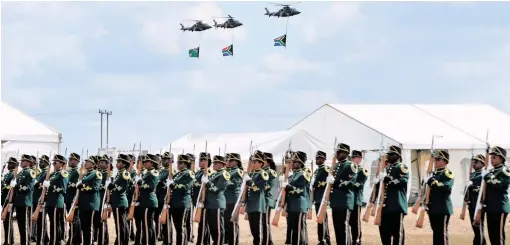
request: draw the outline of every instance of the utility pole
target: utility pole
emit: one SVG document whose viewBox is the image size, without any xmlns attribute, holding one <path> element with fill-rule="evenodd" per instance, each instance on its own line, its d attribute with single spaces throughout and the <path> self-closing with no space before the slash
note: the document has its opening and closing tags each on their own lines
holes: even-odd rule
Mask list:
<svg viewBox="0 0 510 245">
<path fill-rule="evenodd" d="M 103 148 L 103 115 L 106 115 L 106 128 L 107 126 L 106 133 L 106 147 L 108 147 L 109 133 L 108 131 L 109 127 L 108 123 L 109 121 L 109 116 L 113 114 L 111 113 L 113 112 L 104 110 L 99 110 L 99 114 L 101 115 L 101 127 L 100 131 L 101 137 L 100 135 L 101 140 L 100 147 Z"/>
<path fill-rule="evenodd" d="M 99 113 L 101 118 L 100 133 L 100 146 L 102 149 L 103 145 L 103 114 L 105 114 L 105 112 L 101 110 L 99 110 Z"/>
<path fill-rule="evenodd" d="M 107 111 L 106 114 L 106 146 L 108 150 L 109 136 L 109 116 L 112 115 L 112 111 Z"/>
</svg>

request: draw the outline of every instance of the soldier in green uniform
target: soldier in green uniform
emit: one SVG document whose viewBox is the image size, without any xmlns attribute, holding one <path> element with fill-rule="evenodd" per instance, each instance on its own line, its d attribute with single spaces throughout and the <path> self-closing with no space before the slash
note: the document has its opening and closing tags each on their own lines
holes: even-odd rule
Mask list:
<svg viewBox="0 0 510 245">
<path fill-rule="evenodd" d="M 350 228 L 348 223 L 350 215 L 354 207 L 354 194 L 352 188 L 354 185 L 357 175 L 358 168 L 355 164 L 348 160 L 348 157 L 350 153 L 350 146 L 341 142 L 335 149 L 336 159 L 339 161 L 334 165 L 333 176 L 329 175 L 326 181 L 332 185 L 332 191 L 330 195 L 330 205 L 337 244 L 350 244 L 352 240 L 351 235 L 349 230 Z"/>
<path fill-rule="evenodd" d="M 502 245 L 506 244 L 505 228 L 507 215 L 510 211 L 509 195 L 508 191 L 510 184 L 510 169 L 505 166 L 506 156 L 506 150 L 498 146 L 496 146 L 491 149 L 490 156 L 491 160 L 490 161 L 493 167 L 484 177 L 484 180 L 486 184 L 484 208 L 486 213 L 488 233 L 491 245 Z"/>
<path fill-rule="evenodd" d="M 427 206 L 427 210 L 431 227 L 433 232 L 433 245 L 445 245 L 449 244 L 448 232 L 448 228 L 450 217 L 453 213 L 452 203 L 450 198 L 454 181 L 454 175 L 452 171 L 446 167 L 449 162 L 449 153 L 445 150 L 439 150 L 435 152 L 434 160 L 435 159 L 434 165 L 435 169 L 432 176 L 426 181 L 430 189 L 429 202 Z"/>
<path fill-rule="evenodd" d="M 241 194 L 241 187 L 243 180 L 243 169 L 240 158 L 240 154 L 236 153 L 226 153 L 227 166 L 227 170 L 230 175 L 230 179 L 228 183 L 227 187 L 224 193 L 226 200 L 226 208 L 224 214 L 225 238 L 225 244 L 232 245 L 239 245 L 239 223 L 231 221 L 231 217 L 235 207 L 236 202 Z"/>
<path fill-rule="evenodd" d="M 473 225 L 477 201 L 479 195 L 482 178 L 482 171 L 485 161 L 485 157 L 481 154 L 477 154 L 471 161 L 472 167 L 474 171 L 471 173 L 470 180 L 467 185 L 468 187 L 464 200 L 468 202 L 468 207 L 471 223 Z M 486 245 L 486 240 L 484 234 L 484 214 L 482 211 L 482 218 L 479 226 L 472 225 L 472 229 L 474 233 L 473 245 Z"/>
<path fill-rule="evenodd" d="M 107 187 L 111 182 L 107 170 L 109 166 L 112 170 L 112 166 L 111 159 L 105 154 L 97 157 L 99 162 L 97 171 L 101 171 L 100 172 L 102 176 L 99 194 L 100 199 L 100 203 L 98 215 L 95 215 L 94 220 L 94 241 L 99 245 L 103 245 L 109 244 L 108 228 L 107 222 L 102 222 L 102 218 L 101 215 L 103 211 L 103 204 L 105 201 L 106 195 L 105 197 Z"/>
<path fill-rule="evenodd" d="M 289 163 L 289 161 L 291 166 L 292 164 L 292 157 L 294 156 L 294 152 L 290 150 L 287 150 L 284 158 L 285 164 Z M 289 244 L 290 245 L 292 243 L 291 240 L 291 227 L 289 226 L 287 226 L 286 233 L 286 237 L 285 244 Z M 286 165 L 285 165 L 282 170 L 282 174 L 280 174 L 279 179 L 280 185 L 280 189 L 282 184 L 285 180 L 284 174 L 286 170 Z M 289 180 L 292 176 L 292 171 L 290 171 L 289 174 L 288 178 Z"/>
<path fill-rule="evenodd" d="M 60 245 L 63 239 L 64 225 L 61 221 L 64 220 L 65 210 L 64 203 L 64 197 L 66 194 L 67 185 L 69 174 L 63 167 L 67 164 L 67 159 L 63 156 L 58 154 L 54 156 L 53 162 L 54 170 L 47 182 L 44 179 L 43 186 L 48 190 L 45 198 L 46 206 L 46 211 L 48 214 L 50 222 L 50 245 Z M 39 217 L 41 220 L 43 217 Z"/>
<path fill-rule="evenodd" d="M 263 218 L 263 222 L 262 233 L 263 238 L 262 243 L 268 245 L 273 245 L 272 237 L 271 232 L 270 225 L 271 209 L 275 209 L 276 202 L 273 188 L 274 189 L 278 181 L 277 177 L 276 168 L 275 162 L 274 162 L 272 153 L 264 152 L 265 159 L 265 163 L 262 169 L 269 174 L 269 178 L 265 187 L 265 197 L 267 206 L 266 207 L 266 212 Z"/>
<path fill-rule="evenodd" d="M 191 201 L 191 205 L 190 209 L 187 210 L 186 217 L 186 230 L 188 239 L 188 243 L 189 242 L 193 243 L 194 241 L 193 224 L 192 215 L 194 212 L 194 206 L 197 202 L 193 202 L 193 198 Z M 194 175 L 195 160 L 195 155 L 191 153 L 187 153 L 187 154 L 190 158 L 191 163 L 189 168 L 188 168 L 193 174 Z M 191 192 L 193 196 L 193 190 Z"/>
<path fill-rule="evenodd" d="M 11 186 L 11 182 L 14 178 L 14 172 L 19 164 L 16 158 L 10 157 L 7 162 L 8 172 L 4 175 L 2 181 L 1 202 L 2 208 L 8 203 L 9 193 L 11 190 L 14 191 Z M 3 227 L 4 241 L 3 245 L 14 245 L 14 240 L 12 224 L 12 216 L 10 211 L 6 218 L 3 222 Z"/>
<path fill-rule="evenodd" d="M 49 167 L 49 157 L 45 155 L 40 157 L 39 165 L 40 171 L 37 175 L 35 179 L 36 182 L 34 186 L 33 198 L 32 211 L 35 212 L 35 208 L 39 203 L 43 188 L 43 183 L 45 180 L 48 173 Z M 32 232 L 35 236 L 36 244 L 38 245 L 43 244 L 47 244 L 51 241 L 48 236 L 48 232 L 45 212 L 41 209 L 40 217 L 38 219 L 36 223 L 33 227 Z M 44 238 L 44 242 L 40 241 Z M 44 229 L 44 234 L 42 233 Z"/>
<path fill-rule="evenodd" d="M 249 175 L 245 174 L 243 178 L 248 188 L 247 199 L 244 204 L 246 207 L 246 211 L 248 218 L 251 233 L 253 237 L 253 244 L 258 245 L 262 244 L 262 233 L 261 229 L 263 224 L 262 218 L 265 214 L 267 207 L 265 196 L 265 187 L 269 178 L 269 174 L 265 171 L 262 168 L 265 162 L 265 156 L 261 151 L 256 151 L 251 158 L 252 171 Z"/>
<path fill-rule="evenodd" d="M 205 185 L 206 197 L 204 205 L 204 209 L 202 215 L 206 217 L 207 226 L 212 237 L 213 245 L 223 245 L 223 241 L 225 232 L 224 227 L 224 211 L 226 207 L 226 202 L 224 192 L 226 188 L 227 184 L 230 179 L 230 173 L 224 168 L 226 163 L 224 156 L 214 156 L 213 161 L 213 166 L 214 172 L 209 176 L 203 174 L 202 181 Z"/>
<path fill-rule="evenodd" d="M 144 227 L 142 227 L 142 223 L 145 218 L 145 209 L 140 207 L 139 202 L 139 201 L 135 204 L 134 219 L 134 223 L 133 223 L 136 228 L 135 239 L 135 245 L 140 245 L 144 244 L 144 239 L 143 235 L 144 231 Z M 139 163 L 140 164 L 142 165 L 140 174 L 136 174 L 134 178 L 134 186 L 136 186 L 138 182 L 139 183 L 143 176 L 147 173 L 147 169 L 146 169 L 144 164 L 143 163 L 147 157 L 147 155 L 139 155 L 137 163 L 137 167 Z M 138 200 L 140 200 L 140 196 L 138 193 Z M 141 186 L 139 186 L 139 191 L 141 188 Z"/>
<path fill-rule="evenodd" d="M 33 203 L 33 181 L 36 176 L 36 172 L 28 167 L 33 164 L 34 160 L 31 156 L 24 154 L 21 158 L 21 164 L 22 170 L 17 176 L 15 180 L 11 181 L 11 187 L 14 187 L 14 192 L 13 205 L 15 209 L 17 222 L 18 224 L 20 239 L 20 245 L 28 245 L 30 241 L 30 233 L 29 233 L 31 217 L 31 210 Z"/>
<path fill-rule="evenodd" d="M 326 157 L 326 153 L 322 151 L 317 151 L 316 156 L 316 160 L 317 168 L 314 173 L 312 181 L 313 194 L 312 201 L 315 206 L 315 212 L 317 216 L 318 214 L 322 200 L 327 184 L 326 179 L 329 174 L 329 167 L 325 165 Z M 327 212 L 322 224 L 317 223 L 317 233 L 319 245 L 331 245 L 328 223 L 328 217 Z"/>
<path fill-rule="evenodd" d="M 382 245 L 391 245 L 404 244 L 405 240 L 405 237 L 403 221 L 404 216 L 407 215 L 408 206 L 407 197 L 407 188 L 409 176 L 409 171 L 407 166 L 401 162 L 401 148 L 397 146 L 391 145 L 387 154 L 387 161 L 389 165 L 387 168 L 387 175 L 383 172 L 381 172 L 379 177 L 383 182 L 385 190 L 385 195 L 380 198 L 383 206 L 382 211 L 381 224 L 379 228 Z"/>
<path fill-rule="evenodd" d="M 97 156 L 91 156 L 85 160 L 84 167 L 86 172 L 83 175 L 83 179 L 77 183 L 77 188 L 80 194 L 79 195 L 78 205 L 80 209 L 79 217 L 81 221 L 81 225 L 83 237 L 83 245 L 92 245 L 93 241 L 94 222 L 94 216 L 100 216 L 100 200 L 99 193 L 103 176 L 100 171 L 95 170 L 97 167 Z"/>
<path fill-rule="evenodd" d="M 132 202 L 135 186 L 133 181 L 128 182 L 128 188 L 126 192 L 127 199 L 129 204 L 133 203 Z M 128 220 L 129 239 L 133 241 L 135 241 L 135 234 L 134 229 L 133 220 L 130 220 L 129 222 Z M 133 167 L 130 172 L 131 178 L 131 180 L 134 180 L 137 174 L 136 171 L 135 167 Z M 132 154 L 128 154 L 129 157 L 133 163 L 130 163 L 130 165 L 133 164 L 133 166 L 136 159 L 136 157 Z"/>
<path fill-rule="evenodd" d="M 151 245 L 155 245 L 156 241 L 154 223 L 154 214 L 158 205 L 157 197 L 155 192 L 156 186 L 159 180 L 159 173 L 157 169 L 159 162 L 157 156 L 148 153 L 143 160 L 143 164 L 146 170 L 144 174 L 140 177 L 137 176 L 135 180 L 139 188 L 138 208 L 143 214 L 142 222 L 136 221 L 138 226 L 141 230 L 141 238 L 142 244 Z"/>
<path fill-rule="evenodd" d="M 127 218 L 127 214 L 128 202 L 126 192 L 131 181 L 131 176 L 127 169 L 129 167 L 131 160 L 128 155 L 123 154 L 119 154 L 117 158 L 116 168 L 119 169 L 115 178 L 107 187 L 109 191 L 110 195 L 110 202 L 104 205 L 110 205 L 112 209 L 116 231 L 116 238 L 114 244 L 117 245 L 128 245 L 129 238 L 129 234 Z"/>
<path fill-rule="evenodd" d="M 204 170 L 206 167 L 211 165 L 211 158 L 209 153 L 201 152 L 199 159 L 199 165 L 200 169 L 195 173 L 195 181 L 193 185 L 193 190 L 192 194 L 193 204 L 197 205 L 200 198 L 201 192 L 202 181 L 201 181 L 204 174 Z M 206 220 L 205 216 L 203 214 L 198 226 L 198 237 L 196 245 L 209 245 L 210 240 L 210 236 L 209 231 Z M 208 168 L 208 172 L 205 176 L 209 176 L 211 172 Z"/>
<path fill-rule="evenodd" d="M 287 213 L 288 213 L 287 220 L 287 224 L 290 228 L 291 236 L 291 245 L 308 245 L 307 226 L 307 212 L 310 207 L 309 196 L 309 192 L 305 191 L 309 188 L 311 178 L 311 174 L 305 170 L 305 163 L 307 160 L 307 154 L 301 151 L 296 151 L 292 159 L 293 174 L 288 183 L 284 182 L 281 188 L 285 188 Z"/>
<path fill-rule="evenodd" d="M 72 205 L 77 192 L 77 186 L 79 178 L 79 170 L 78 165 L 80 162 L 81 156 L 75 153 L 71 153 L 69 157 L 69 161 L 68 165 L 67 170 L 69 174 L 68 180 L 68 184 L 66 190 L 66 194 L 64 198 L 66 212 L 70 211 Z M 82 241 L 82 237 L 81 224 L 79 217 L 79 207 L 76 207 L 74 215 L 73 223 L 69 223 L 69 238 L 66 244 L 69 245 L 80 245 Z"/>
<path fill-rule="evenodd" d="M 353 210 L 350 216 L 349 224 L 351 229 L 351 233 L 352 245 L 361 245 L 362 236 L 361 215 L 361 209 L 363 202 L 363 196 L 364 186 L 368 176 L 368 172 L 361 163 L 363 159 L 363 155 L 361 151 L 353 150 L 351 155 L 352 161 L 358 168 L 357 178 L 354 181 L 353 187 L 354 201 L 354 205 Z"/>
<path fill-rule="evenodd" d="M 158 226 L 161 213 L 165 206 L 165 202 L 167 193 L 167 186 L 169 174 L 169 166 L 173 165 L 174 159 L 173 154 L 169 152 L 165 152 L 162 157 L 162 166 L 163 166 L 160 170 L 159 180 L 157 190 L 158 202 L 158 206 L 157 215 L 155 215 L 155 220 L 157 217 L 156 226 Z M 170 215 L 168 213 L 167 218 L 167 224 L 161 224 L 161 237 L 164 245 L 169 245 L 173 243 L 173 231 L 172 227 L 171 222 L 169 222 Z M 172 176 L 176 174 L 175 168 L 172 168 Z"/>
</svg>

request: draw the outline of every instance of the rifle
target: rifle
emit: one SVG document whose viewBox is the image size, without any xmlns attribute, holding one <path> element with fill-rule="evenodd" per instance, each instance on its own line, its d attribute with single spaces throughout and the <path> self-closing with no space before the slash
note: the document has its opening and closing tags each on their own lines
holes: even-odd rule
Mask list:
<svg viewBox="0 0 510 245">
<path fill-rule="evenodd" d="M 417 220 L 415 226 L 419 228 L 423 227 L 425 212 L 428 205 L 430 201 L 430 187 L 424 181 L 425 191 L 425 198 L 422 209 L 421 209 Z M 428 179 L 432 176 L 433 167 L 434 163 L 434 148 L 433 150 L 434 144 L 434 135 L 432 141 L 431 154 L 427 171 Z M 421 204 L 417 202 L 419 206 Z"/>
<path fill-rule="evenodd" d="M 482 183 L 481 181 L 480 191 L 477 200 L 477 204 L 475 210 L 473 225 L 476 226 L 480 226 L 482 220 L 482 216 L 484 211 L 482 207 L 485 202 L 486 196 L 486 188 L 485 181 L 482 176 Z M 490 146 L 488 142 L 488 136 L 489 132 L 487 130 L 486 141 L 487 146 L 485 159 L 484 164 L 484 170 L 487 171 L 489 160 L 489 152 Z"/>
<path fill-rule="evenodd" d="M 134 196 L 132 202 L 129 208 L 127 219 L 128 220 L 133 220 L 136 204 L 138 200 L 139 196 L 139 186 L 137 183 L 135 187 Z M 141 144 L 140 142 L 139 155 L 137 164 L 137 168 L 136 172 L 138 177 L 141 174 L 143 161 L 142 162 L 141 148 Z M 130 169 L 132 169 L 132 166 L 130 166 Z"/>
<path fill-rule="evenodd" d="M 374 225 L 379 225 L 381 224 L 382 216 L 382 210 L 385 204 L 386 196 L 386 186 L 383 181 L 385 181 L 382 179 L 380 180 L 379 181 L 379 187 L 377 199 L 377 208 L 375 208 L 376 212 L 375 216 Z M 385 163 L 387 159 L 387 155 L 382 152 L 384 151 L 381 151 L 380 161 L 381 167 L 384 166 Z M 381 199 L 382 196 L 382 201 Z"/>
<path fill-rule="evenodd" d="M 285 187 L 282 186 L 280 189 L 280 193 L 277 200 L 276 205 L 276 211 L 273 217 L 272 223 L 270 223 L 274 226 L 278 227 L 280 217 L 284 211 L 286 204 L 286 192 Z M 286 183 L 288 180 L 288 176 L 290 171 L 292 155 L 291 150 L 291 141 L 289 141 L 289 146 L 284 158 L 286 163 L 285 170 L 284 182 Z"/>
<path fill-rule="evenodd" d="M 38 204 L 32 216 L 32 222 L 37 222 L 39 216 L 39 212 L 43 211 L 41 209 L 41 207 L 44 211 L 45 203 L 46 187 L 43 186 L 42 193 L 39 200 Z M 50 176 L 50 166 L 48 166 L 48 170 L 45 177 L 45 181 L 48 181 Z"/>
<path fill-rule="evenodd" d="M 203 207 L 206 197 L 206 184 L 204 183 L 203 182 L 199 192 L 199 198 L 197 201 L 196 210 L 194 218 L 194 222 L 200 222 L 202 213 Z M 208 172 L 209 166 L 207 162 L 205 169 L 204 167 L 204 171 L 203 175 L 208 176 Z M 207 140 L 205 146 L 205 152 L 207 157 Z"/>
<path fill-rule="evenodd" d="M 376 194 L 378 189 L 375 187 L 377 187 L 377 183 L 378 182 L 374 183 L 372 189 L 372 193 L 370 199 L 362 219 L 364 222 L 368 222 L 370 218 L 370 216 L 375 216 L 376 212 L 376 209 L 374 209 L 375 204 L 378 196 Z M 378 179 L 380 175 L 381 170 L 383 166 L 383 156 L 382 158 L 383 152 L 383 140 L 382 138 L 379 153 L 380 157 L 377 165 L 375 178 Z"/>
<path fill-rule="evenodd" d="M 162 211 L 160 218 L 160 223 L 162 224 L 166 224 L 167 220 L 168 212 L 169 206 L 170 208 L 171 194 L 171 188 L 169 187 L 167 187 L 167 192 L 165 198 L 165 206 Z M 170 163 L 168 169 L 169 173 L 168 174 L 168 181 L 171 181 L 173 178 L 173 171 L 172 167 L 173 163 Z M 169 151 L 171 155 L 171 143 L 170 145 Z"/>
<path fill-rule="evenodd" d="M 424 200 L 424 198 L 426 195 L 427 183 L 423 182 L 425 183 L 422 183 L 422 187 L 420 189 L 420 194 L 412 209 L 413 214 L 418 214 L 418 209 L 419 211 L 420 206 Z M 429 159 L 429 163 L 427 169 L 427 177 L 431 177 L 433 169 L 434 163 L 434 157 L 433 159 L 434 151 L 434 140 L 435 136 L 434 135 L 432 139 L 431 150 L 430 149 L 431 154 Z M 420 159 L 420 163 L 423 158 L 424 158 L 423 151 Z"/>
<path fill-rule="evenodd" d="M 313 182 L 315 181 L 314 170 L 314 162 L 312 159 L 311 164 L 311 169 L 312 175 L 313 177 L 311 182 L 310 183 L 311 194 L 310 199 L 310 207 L 307 214 L 307 219 L 311 220 L 313 218 L 313 214 L 312 209 L 313 211 L 313 206 L 314 202 L 313 201 L 314 193 Z M 310 156 L 311 154 L 311 148 L 310 150 Z"/>
<path fill-rule="evenodd" d="M 246 200 L 247 196 L 248 188 L 246 181 L 243 180 L 243 182 L 240 188 L 244 191 L 239 196 L 232 213 L 231 220 L 229 221 L 237 223 L 239 219 L 239 215 L 241 214 L 245 214 L 246 204 Z M 252 166 L 250 163 L 252 162 L 250 160 L 249 162 L 246 174 L 250 174 Z M 247 215 L 244 217 L 248 217 Z"/>
<path fill-rule="evenodd" d="M 1 217 L 1 220 L 4 221 L 6 220 L 8 213 L 12 213 L 12 209 L 13 205 L 12 203 L 14 195 L 14 191 L 15 187 L 11 187 L 9 190 L 8 197 L 9 195 L 9 200 L 7 204 L 3 209 Z M 11 181 L 16 179 L 17 178 L 18 170 L 18 166 L 14 169 L 14 173 L 13 178 Z"/>
<path fill-rule="evenodd" d="M 469 201 L 469 191 L 468 193 L 469 186 L 465 186 L 464 191 L 464 201 L 459 219 L 464 220 L 465 218 L 467 208 Z M 471 153 L 471 157 L 470 166 L 467 179 L 469 180 L 471 177 L 471 175 L 473 167 L 473 161 L 472 163 L 474 156 L 474 148 L 473 146 Z"/>
<path fill-rule="evenodd" d="M 66 219 L 68 221 L 66 222 L 73 223 L 74 221 L 74 216 L 76 208 L 78 204 L 80 190 L 78 188 L 77 191 L 71 207 Z M 84 176 L 83 177 L 84 166 L 82 165 L 79 170 L 79 178 L 78 183 L 80 183 Z"/>
<path fill-rule="evenodd" d="M 108 164 L 107 171 L 107 175 L 104 188 L 105 188 L 105 193 L 103 197 L 103 200 L 101 214 L 101 218 L 102 222 L 106 222 L 108 217 L 108 209 L 110 201 L 110 192 L 106 185 L 106 181 L 108 181 L 111 177 L 110 178 L 111 170 L 111 165 L 113 164 Z"/>
<path fill-rule="evenodd" d="M 323 223 L 327 213 L 327 207 L 332 189 L 332 185 L 328 183 L 322 199 L 318 214 L 316 219 L 317 223 L 321 224 Z M 335 136 L 334 147 L 335 151 L 334 151 L 332 159 L 332 163 L 329 174 L 331 176 L 333 176 L 334 170 L 335 169 L 336 157 L 337 139 Z"/>
</svg>

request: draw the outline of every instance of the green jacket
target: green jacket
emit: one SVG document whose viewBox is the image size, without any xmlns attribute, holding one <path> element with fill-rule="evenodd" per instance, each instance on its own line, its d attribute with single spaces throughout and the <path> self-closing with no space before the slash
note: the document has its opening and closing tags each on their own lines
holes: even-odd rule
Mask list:
<svg viewBox="0 0 510 245">
<path fill-rule="evenodd" d="M 157 197 L 155 192 L 157 184 L 159 180 L 159 173 L 156 169 L 152 168 L 146 171 L 142 176 L 142 180 L 140 180 L 139 191 L 139 198 L 138 200 L 139 204 L 138 208 L 158 208 L 158 202 Z"/>
<path fill-rule="evenodd" d="M 230 179 L 230 175 L 227 170 L 223 168 L 213 173 L 209 177 L 209 181 L 205 186 L 207 191 L 204 206 L 207 209 L 226 209 L 226 202 L 224 192 L 226 189 L 227 184 Z"/>
<path fill-rule="evenodd" d="M 111 178 L 111 173 L 109 177 L 107 174 L 107 169 L 101 169 L 100 171 L 102 175 L 102 177 L 101 182 L 99 196 L 100 194 L 100 209 L 102 208 L 102 204 L 105 197 L 105 193 L 106 193 L 107 186 L 105 186 L 107 180 Z"/>
<path fill-rule="evenodd" d="M 159 178 L 156 189 L 156 193 L 158 201 L 158 207 L 163 207 L 165 199 L 167 193 L 167 189 L 165 183 L 167 181 L 169 174 L 169 169 L 167 168 L 160 168 L 159 171 Z"/>
<path fill-rule="evenodd" d="M 335 177 L 335 181 L 333 185 L 332 191 L 330 195 L 330 207 L 332 208 L 347 209 L 352 210 L 354 205 L 354 195 L 352 189 L 357 173 L 358 169 L 356 165 L 346 159 L 342 162 L 336 163 L 335 168 L 333 175 Z"/>
<path fill-rule="evenodd" d="M 468 202 L 468 209 L 472 211 L 474 211 L 476 208 L 482 180 L 482 170 L 479 170 L 472 173 L 471 172 L 470 180 L 472 183 L 468 188 L 468 190 L 465 195 L 464 200 Z"/>
<path fill-rule="evenodd" d="M 128 201 L 126 193 L 130 182 L 132 182 L 130 173 L 125 169 L 120 169 L 117 174 L 114 180 L 109 184 L 108 189 L 110 193 L 110 204 L 112 208 L 128 208 Z"/>
<path fill-rule="evenodd" d="M 78 166 L 73 168 L 68 168 L 67 170 L 69 174 L 68 179 L 68 185 L 66 191 L 65 199 L 65 203 L 69 206 L 71 205 L 76 195 L 77 189 L 77 185 L 79 177 L 79 170 Z"/>
<path fill-rule="evenodd" d="M 311 174 L 303 169 L 298 169 L 293 171 L 292 178 L 289 179 L 289 182 L 285 189 L 286 191 L 286 203 L 287 207 L 286 212 L 297 212 L 306 213 L 310 205 L 309 198 L 309 190 Z"/>
<path fill-rule="evenodd" d="M 128 188 L 126 192 L 128 203 L 131 204 L 132 202 L 134 193 L 135 185 L 134 181 L 130 181 L 128 184 Z M 136 170 L 133 168 L 131 171 L 130 176 L 131 174 L 131 180 L 134 180 L 136 178 L 137 174 Z"/>
<path fill-rule="evenodd" d="M 14 170 L 9 170 L 3 177 L 2 183 L 1 186 L 1 205 L 4 206 L 4 204 L 8 202 L 8 199 L 7 201 L 9 191 L 11 188 L 10 183 L 12 180 L 14 176 Z"/>
<path fill-rule="evenodd" d="M 226 199 L 226 203 L 229 204 L 235 204 L 237 201 L 241 192 L 241 187 L 243 180 L 243 170 L 237 167 L 232 167 L 234 168 L 228 168 L 227 171 L 229 171 L 230 176 L 230 180 L 228 182 L 227 187 L 224 193 Z"/>
<path fill-rule="evenodd" d="M 432 177 L 436 181 L 429 181 L 430 191 L 430 196 L 429 203 L 427 207 L 428 213 L 435 214 L 442 214 L 449 215 L 453 214 L 453 210 L 452 203 L 450 198 L 454 181 L 454 175 L 452 171 L 445 168 L 435 170 Z"/>
<path fill-rule="evenodd" d="M 354 201 L 356 206 L 362 206 L 363 202 L 363 198 L 364 186 L 366 182 L 368 175 L 368 171 L 363 166 L 359 166 L 357 176 L 355 180 L 354 181 L 353 187 Z"/>
<path fill-rule="evenodd" d="M 33 203 L 33 207 L 36 207 L 38 203 L 42 193 L 43 187 L 43 183 L 45 180 L 46 176 L 48 173 L 48 168 L 44 168 L 46 169 L 41 169 L 41 170 L 38 174 L 36 170 L 36 176 L 34 186 L 33 197 L 32 201 Z"/>
<path fill-rule="evenodd" d="M 266 184 L 265 189 L 265 197 L 267 206 L 272 209 L 275 207 L 276 203 L 275 197 L 273 195 L 272 189 L 275 187 L 277 182 L 278 182 L 277 175 L 276 171 L 273 170 L 268 167 L 267 168 L 263 168 L 263 170 L 267 172 L 269 176 L 269 178 Z"/>
<path fill-rule="evenodd" d="M 327 186 L 327 184 L 326 180 L 329 174 L 330 168 L 323 164 L 322 165 L 318 165 L 318 166 L 314 173 L 314 177 L 312 185 L 313 189 L 313 201 L 316 205 L 320 205 L 321 202 L 324 195 L 325 190 Z"/>
<path fill-rule="evenodd" d="M 46 206 L 49 207 L 64 208 L 64 198 L 66 194 L 67 185 L 68 181 L 69 173 L 65 170 L 63 171 L 58 171 L 51 174 L 49 179 L 50 185 L 47 190 L 47 193 L 45 198 Z"/>
<path fill-rule="evenodd" d="M 175 183 L 170 187 L 173 188 L 171 194 L 170 207 L 175 208 L 191 208 L 191 191 L 192 187 L 195 177 L 192 171 L 188 169 L 183 169 L 185 170 L 180 171 L 175 174 L 173 179 Z"/>
<path fill-rule="evenodd" d="M 28 167 L 24 169 L 17 175 L 16 182 L 14 197 L 13 201 L 13 205 L 17 207 L 32 207 L 33 201 L 33 193 L 34 183 L 33 181 L 36 177 L 36 172 Z"/>
<path fill-rule="evenodd" d="M 385 204 L 383 207 L 383 213 L 398 212 L 402 213 L 406 215 L 408 210 L 407 193 L 407 189 L 409 174 L 408 168 L 405 164 L 397 162 L 387 167 L 387 176 L 391 176 L 393 179 L 389 182 L 385 184 L 386 188 L 385 197 L 380 197 L 385 200 Z"/>
<path fill-rule="evenodd" d="M 509 193 L 508 190 L 510 183 L 510 169 L 502 164 L 501 165 L 490 170 L 490 172 L 486 175 L 484 179 L 487 187 L 486 189 L 485 210 L 488 213 L 509 213 L 510 211 Z"/>
<path fill-rule="evenodd" d="M 204 169 L 199 169 L 201 170 L 196 171 L 195 175 L 195 179 L 193 183 L 192 195 L 192 199 L 193 205 L 196 205 L 202 184 L 201 180 L 204 173 Z M 211 170 L 209 168 L 208 172 L 210 176 L 211 173 Z"/>
<path fill-rule="evenodd" d="M 90 210 L 99 211 L 100 205 L 100 201 L 99 192 L 101 184 L 103 177 L 101 172 L 94 170 L 90 170 L 86 173 L 85 173 L 81 184 L 79 198 L 78 202 L 80 210 Z"/>
<path fill-rule="evenodd" d="M 259 169 L 250 173 L 251 181 L 248 181 L 247 184 L 248 190 L 246 204 L 246 212 L 249 213 L 255 212 L 266 213 L 265 189 L 265 187 L 269 178 L 269 174 L 263 170 Z"/>
</svg>

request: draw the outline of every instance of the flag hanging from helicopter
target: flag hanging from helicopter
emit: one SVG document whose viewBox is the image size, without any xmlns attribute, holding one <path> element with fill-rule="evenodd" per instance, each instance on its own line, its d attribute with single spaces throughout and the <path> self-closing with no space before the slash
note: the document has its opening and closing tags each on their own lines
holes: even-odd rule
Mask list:
<svg viewBox="0 0 510 245">
<path fill-rule="evenodd" d="M 287 45 L 287 38 L 289 21 L 290 17 L 292 17 L 300 14 L 301 12 L 294 8 L 289 7 L 295 4 L 301 3 L 299 2 L 296 3 L 292 4 L 273 4 L 276 6 L 282 6 L 282 8 L 275 12 L 271 12 L 266 8 L 265 7 L 266 12 L 267 13 L 263 14 L 269 17 L 286 18 L 287 21 L 286 26 L 285 34 L 274 39 L 274 46 L 281 46 L 286 47 Z"/>
<path fill-rule="evenodd" d="M 274 46 L 281 46 L 286 47 L 286 39 L 287 35 L 285 34 L 283 35 L 278 37 L 274 39 Z"/>
<path fill-rule="evenodd" d="M 228 56 L 232 56 L 234 55 L 233 52 L 234 52 L 233 49 L 233 45 L 234 44 L 230 45 L 222 49 L 222 53 L 224 57 Z"/>
<path fill-rule="evenodd" d="M 189 57 L 194 58 L 199 58 L 200 47 L 198 47 L 196 48 L 190 49 L 189 52 Z"/>
</svg>

